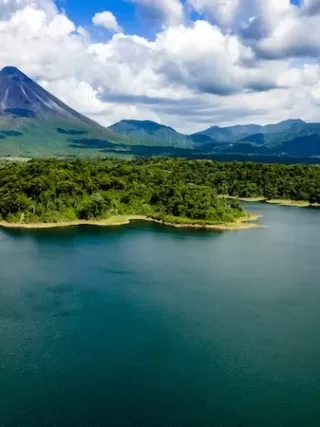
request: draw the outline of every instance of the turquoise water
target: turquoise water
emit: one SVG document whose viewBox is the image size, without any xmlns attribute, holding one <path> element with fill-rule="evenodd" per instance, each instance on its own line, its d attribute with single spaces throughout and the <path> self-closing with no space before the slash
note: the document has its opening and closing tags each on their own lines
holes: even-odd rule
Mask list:
<svg viewBox="0 0 320 427">
<path fill-rule="evenodd" d="M 251 212 L 262 212 L 268 228 L 221 233 L 178 230 L 138 222 L 121 228 L 77 228 L 35 231 L 0 231 L 0 426 L 42 427 L 133 426 L 296 427 L 318 427 L 320 421 L 320 211 L 255 204 L 249 206 Z"/>
</svg>

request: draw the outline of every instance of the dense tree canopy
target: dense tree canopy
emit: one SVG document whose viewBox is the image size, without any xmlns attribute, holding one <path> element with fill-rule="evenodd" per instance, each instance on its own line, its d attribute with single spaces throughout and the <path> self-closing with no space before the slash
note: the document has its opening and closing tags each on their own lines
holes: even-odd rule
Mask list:
<svg viewBox="0 0 320 427">
<path fill-rule="evenodd" d="M 91 160 L 64 160 L 54 159 L 5 164 L 0 168 L 0 217 L 4 220 L 14 222 L 54 222 L 81 219 L 101 219 L 116 215 L 139 214 L 177 221 L 182 219 L 194 222 L 223 223 L 232 221 L 244 215 L 244 211 L 236 200 L 231 200 L 218 196 L 225 195 L 244 197 L 263 196 L 269 199 L 275 198 L 299 200 L 307 200 L 311 203 L 320 203 L 320 168 L 316 166 L 295 165 L 291 166 L 248 163 L 220 163 L 209 160 L 192 160 L 163 158 L 139 159 L 132 160 L 107 159 Z"/>
<path fill-rule="evenodd" d="M 25 163 L 15 163 L 4 165 L 0 170 L 0 215 L 2 219 L 12 222 L 48 222 L 71 221 L 79 219 L 101 219 L 116 215 L 129 215 L 134 214 L 154 216 L 172 221 L 177 217 L 196 222 L 222 223 L 231 221 L 245 214 L 239 203 L 219 198 L 213 186 L 198 182 L 193 182 L 180 174 L 175 178 L 172 166 L 164 158 L 158 162 L 140 160 L 130 161 L 105 159 L 101 160 L 52 160 L 35 160 Z"/>
</svg>

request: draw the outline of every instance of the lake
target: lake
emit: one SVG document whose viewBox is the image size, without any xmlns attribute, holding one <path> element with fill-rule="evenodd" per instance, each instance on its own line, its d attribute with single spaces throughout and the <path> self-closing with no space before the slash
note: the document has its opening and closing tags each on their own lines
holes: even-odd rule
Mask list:
<svg viewBox="0 0 320 427">
<path fill-rule="evenodd" d="M 273 206 L 264 204 L 248 204 L 245 208 L 254 213 L 262 213 L 267 228 L 227 232 L 173 229 L 149 223 L 136 223 L 116 228 L 85 227 L 48 230 L 0 230 L 0 427 L 54 426 L 65 427 L 113 426 L 282 427 L 318 427 L 320 421 L 320 210 Z"/>
</svg>

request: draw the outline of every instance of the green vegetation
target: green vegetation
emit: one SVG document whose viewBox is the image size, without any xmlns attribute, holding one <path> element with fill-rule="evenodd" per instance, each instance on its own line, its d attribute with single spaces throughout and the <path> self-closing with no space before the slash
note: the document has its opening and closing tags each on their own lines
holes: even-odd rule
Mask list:
<svg viewBox="0 0 320 427">
<path fill-rule="evenodd" d="M 193 160 L 162 158 L 143 159 L 139 158 L 134 160 L 108 159 L 86 160 L 67 160 L 51 159 L 14 163 L 3 163 L 0 169 L 0 219 L 14 223 L 52 223 L 82 220 L 99 220 L 121 215 L 143 215 L 166 222 L 180 224 L 223 224 L 235 222 L 246 215 L 236 198 L 253 198 L 303 200 L 313 203 L 320 203 L 320 168 L 316 166 L 297 165 L 293 166 L 246 163 L 220 163 L 208 160 Z M 220 195 L 228 195 L 234 198 L 227 199 Z"/>
<path fill-rule="evenodd" d="M 142 215 L 168 222 L 183 222 L 205 224 L 217 224 L 230 223 L 246 215 L 237 200 L 228 200 L 218 197 L 216 190 L 206 183 L 192 182 L 186 174 L 176 173 L 180 164 L 192 167 L 194 163 L 185 161 L 164 159 L 154 160 L 145 160 L 139 159 L 132 161 L 111 159 L 91 160 L 68 160 L 51 159 L 47 160 L 35 160 L 19 163 L 4 163 L 0 170 L 0 219 L 13 223 L 53 223 L 83 220 L 99 220 L 122 215 Z"/>
<path fill-rule="evenodd" d="M 5 157 L 9 156 L 16 157 L 38 158 L 51 157 L 63 157 L 92 156 L 96 157 L 103 154 L 108 146 L 116 150 L 119 144 L 125 144 L 129 142 L 125 138 L 115 134 L 111 131 L 100 126 L 78 125 L 66 120 L 49 117 L 47 121 L 43 122 L 39 120 L 31 118 L 17 119 L 12 119 L 5 117 L 0 117 L 0 130 L 20 131 L 20 136 L 7 134 L 0 138 L 0 157 Z M 71 129 L 70 133 L 63 132 Z"/>
<path fill-rule="evenodd" d="M 173 129 L 173 128 L 150 121 L 128 120 L 123 120 L 109 127 L 115 133 L 124 137 L 128 137 L 131 145 L 143 145 L 159 147 L 187 148 L 192 149 L 193 145 L 192 141 L 185 135 L 179 133 Z"/>
</svg>

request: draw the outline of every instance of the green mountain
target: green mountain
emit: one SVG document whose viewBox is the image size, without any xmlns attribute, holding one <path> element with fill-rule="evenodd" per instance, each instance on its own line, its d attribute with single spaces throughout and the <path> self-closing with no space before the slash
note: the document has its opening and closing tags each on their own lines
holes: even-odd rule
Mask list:
<svg viewBox="0 0 320 427">
<path fill-rule="evenodd" d="M 308 157 L 316 157 L 320 156 L 320 124 L 316 123 L 307 123 L 301 120 L 288 120 L 283 122 L 263 126 L 259 125 L 239 125 L 230 127 L 222 128 L 214 126 L 206 130 L 189 136 L 194 141 L 197 151 L 213 154 L 217 153 L 222 154 L 258 155 L 273 156 Z"/>
<path fill-rule="evenodd" d="M 229 127 L 224 127 L 214 126 L 210 128 L 192 135 L 191 136 L 192 140 L 196 136 L 200 135 L 204 135 L 209 137 L 218 142 L 225 142 L 229 143 L 239 141 L 241 141 L 246 138 L 253 135 L 271 135 L 280 133 L 284 132 L 289 133 L 297 133 L 303 130 L 308 124 L 301 120 L 288 120 L 276 124 L 264 125 L 266 126 L 253 124 L 245 125 L 237 125 Z"/>
<path fill-rule="evenodd" d="M 195 135 L 205 135 L 210 137 L 214 140 L 218 142 L 231 142 L 247 136 L 253 134 L 261 132 L 261 126 L 257 125 L 238 125 L 230 127 L 225 127 L 213 126 L 208 129 L 198 133 Z"/>
<path fill-rule="evenodd" d="M 128 143 L 127 139 L 114 133 L 109 129 L 103 127 L 72 109 L 63 103 L 28 77 L 15 67 L 5 67 L 0 73 L 0 156 L 18 156 L 77 155 L 81 149 L 94 152 L 103 148 L 107 149 L 115 143 L 120 144 Z"/>
<path fill-rule="evenodd" d="M 187 136 L 179 133 L 172 128 L 152 121 L 127 120 L 123 120 L 113 125 L 109 129 L 120 135 L 125 136 L 130 138 L 131 144 L 157 146 L 169 146 L 175 148 L 192 148 L 192 143 Z"/>
</svg>

